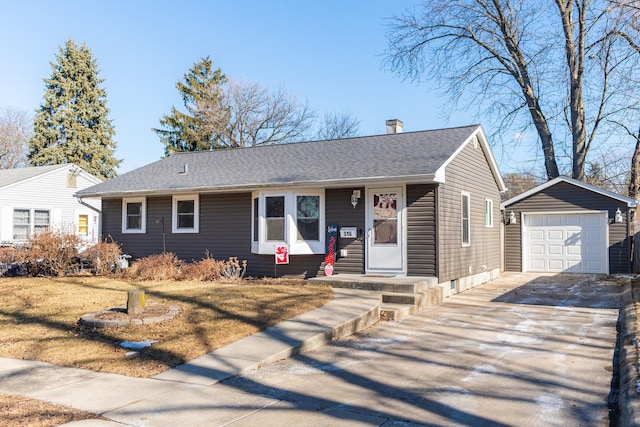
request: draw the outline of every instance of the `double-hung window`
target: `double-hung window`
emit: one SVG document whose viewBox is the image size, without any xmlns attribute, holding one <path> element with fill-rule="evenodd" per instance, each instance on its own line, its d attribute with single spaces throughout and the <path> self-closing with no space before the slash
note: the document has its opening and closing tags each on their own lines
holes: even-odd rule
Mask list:
<svg viewBox="0 0 640 427">
<path fill-rule="evenodd" d="M 289 254 L 323 254 L 325 250 L 324 245 L 324 191 L 295 189 L 297 190 L 273 192 L 254 192 L 252 196 L 252 252 L 260 254 L 273 254 L 276 245 L 289 244 Z"/>
<path fill-rule="evenodd" d="M 85 214 L 80 214 L 78 217 L 78 235 L 83 236 L 88 236 L 89 232 L 89 216 Z"/>
<path fill-rule="evenodd" d="M 485 227 L 489 228 L 493 227 L 493 200 L 489 199 L 485 199 Z"/>
<path fill-rule="evenodd" d="M 199 233 L 199 195 L 181 195 L 179 196 L 173 196 L 172 211 L 172 233 Z"/>
<path fill-rule="evenodd" d="M 24 240 L 26 241 L 29 237 L 31 229 L 30 213 L 30 209 L 14 209 L 13 216 L 13 240 Z"/>
<path fill-rule="evenodd" d="M 123 198 L 122 203 L 122 233 L 146 233 L 146 198 L 142 197 L 138 197 L 136 198 Z"/>
<path fill-rule="evenodd" d="M 49 229 L 51 217 L 49 210 L 35 209 L 14 209 L 13 214 L 13 240 L 23 241 L 28 240 L 30 236 L 39 234 Z"/>
<path fill-rule="evenodd" d="M 466 192 L 461 192 L 461 224 L 462 232 L 461 234 L 462 246 L 470 246 L 471 223 L 470 212 L 470 194 Z"/>
<path fill-rule="evenodd" d="M 34 236 L 48 230 L 50 225 L 50 212 L 47 210 L 34 210 Z"/>
</svg>

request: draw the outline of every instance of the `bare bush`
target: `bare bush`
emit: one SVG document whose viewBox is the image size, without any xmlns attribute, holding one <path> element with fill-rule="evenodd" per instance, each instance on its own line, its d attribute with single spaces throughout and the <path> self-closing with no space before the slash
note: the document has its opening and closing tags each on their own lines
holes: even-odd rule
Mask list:
<svg viewBox="0 0 640 427">
<path fill-rule="evenodd" d="M 103 240 L 85 250 L 82 255 L 87 258 L 87 259 L 93 268 L 95 274 L 98 275 L 106 274 L 119 271 L 119 265 L 118 261 L 122 253 L 120 245 L 113 241 Z"/>
<path fill-rule="evenodd" d="M 135 261 L 131 265 L 124 273 L 125 277 L 134 280 L 148 281 L 153 280 L 175 280 L 180 278 L 183 263 L 174 253 L 168 252 L 169 253 L 156 254 L 145 257 Z"/>
<path fill-rule="evenodd" d="M 22 259 L 23 257 L 22 253 L 23 249 L 10 246 L 6 247 L 0 247 L 0 264 L 11 264 L 16 262 Z"/>
<path fill-rule="evenodd" d="M 182 266 L 182 272 L 181 277 L 183 280 L 206 281 L 213 281 L 221 279 L 226 268 L 226 262 L 224 261 L 214 259 L 207 254 L 204 258 L 197 262 L 187 263 Z"/>
<path fill-rule="evenodd" d="M 199 281 L 236 280 L 242 279 L 246 272 L 247 260 L 239 262 L 237 257 L 231 257 L 228 261 L 216 260 L 207 253 L 203 259 L 189 263 L 181 261 L 174 253 L 164 253 L 162 254 L 156 254 L 134 261 L 129 268 L 124 271 L 124 277 L 133 280 L 186 280 Z"/>
<path fill-rule="evenodd" d="M 18 261 L 24 262 L 29 273 L 34 276 L 40 274 L 59 276 L 63 276 L 72 270 L 73 265 L 77 262 L 78 248 L 81 244 L 81 240 L 76 234 L 68 234 L 60 231 L 48 230 L 37 234 L 30 238 L 26 247 L 22 253 L 22 257 Z"/>
</svg>

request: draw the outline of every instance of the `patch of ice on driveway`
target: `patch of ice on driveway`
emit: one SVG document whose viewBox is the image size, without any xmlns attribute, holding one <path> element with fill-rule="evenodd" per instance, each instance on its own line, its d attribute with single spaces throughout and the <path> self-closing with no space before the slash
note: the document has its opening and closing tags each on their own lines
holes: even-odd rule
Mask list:
<svg viewBox="0 0 640 427">
<path fill-rule="evenodd" d="M 352 342 L 351 344 L 355 349 L 362 350 L 373 350 L 391 345 L 404 343 L 408 338 L 401 339 L 395 338 L 365 338 Z"/>
<path fill-rule="evenodd" d="M 484 344 L 480 344 L 479 349 L 485 352 L 502 353 L 522 353 L 522 350 L 515 349 L 511 346 L 499 345 Z"/>
<path fill-rule="evenodd" d="M 565 405 L 564 400 L 560 397 L 556 395 L 544 395 L 536 397 L 535 401 L 540 408 L 538 412 L 538 420 L 541 422 L 536 425 L 557 425 L 557 421 L 561 419 L 561 413 Z"/>
<path fill-rule="evenodd" d="M 120 347 L 128 349 L 140 349 L 151 346 L 154 343 L 159 342 L 156 340 L 143 340 L 145 341 L 132 342 L 126 341 L 119 343 Z"/>
<path fill-rule="evenodd" d="M 481 365 L 476 365 L 469 375 L 462 379 L 463 382 L 468 382 L 475 381 L 483 376 L 487 374 L 495 374 L 497 371 L 494 365 L 486 364 L 479 364 Z"/>
<path fill-rule="evenodd" d="M 532 327 L 537 322 L 530 320 L 524 320 L 518 323 L 513 329 L 521 334 L 504 333 L 496 335 L 497 339 L 505 343 L 520 344 L 536 344 L 541 342 L 543 340 L 541 338 L 535 335 L 530 334 Z"/>
</svg>

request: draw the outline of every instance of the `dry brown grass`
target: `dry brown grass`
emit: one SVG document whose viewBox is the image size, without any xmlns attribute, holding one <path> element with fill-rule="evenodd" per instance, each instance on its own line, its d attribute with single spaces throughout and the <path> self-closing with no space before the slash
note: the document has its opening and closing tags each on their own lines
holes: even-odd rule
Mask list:
<svg viewBox="0 0 640 427">
<path fill-rule="evenodd" d="M 4 427 L 21 427 L 25 426 L 34 427 L 52 427 L 73 421 L 77 421 L 87 419 L 104 419 L 96 415 L 75 409 L 27 398 L 22 396 L 0 393 L 0 424 Z"/>
<path fill-rule="evenodd" d="M 263 281 L 255 280 L 229 284 L 214 282 L 132 282 L 120 279 L 103 277 L 61 277 L 57 278 L 0 278 L 0 293 L 3 297 L 0 309 L 0 356 L 44 361 L 61 365 L 122 374 L 137 377 L 149 377 L 282 321 L 323 305 L 331 299 L 330 287 L 307 285 L 305 281 Z M 83 314 L 126 305 L 127 291 L 135 289 L 145 290 L 147 303 L 178 304 L 183 311 L 176 319 L 155 324 L 102 330 L 86 330 L 77 326 L 77 321 Z M 121 341 L 158 340 L 155 344 L 142 350 L 135 356 L 126 356 L 128 350 L 118 347 Z"/>
</svg>

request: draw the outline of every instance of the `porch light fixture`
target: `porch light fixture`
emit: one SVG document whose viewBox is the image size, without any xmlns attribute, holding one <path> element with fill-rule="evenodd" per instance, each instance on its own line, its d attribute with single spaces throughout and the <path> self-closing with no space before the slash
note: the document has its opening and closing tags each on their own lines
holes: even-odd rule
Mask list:
<svg viewBox="0 0 640 427">
<path fill-rule="evenodd" d="M 623 222 L 622 213 L 619 208 L 618 208 L 615 213 L 615 220 L 614 218 L 615 223 L 621 223 Z"/>
<path fill-rule="evenodd" d="M 360 197 L 360 190 L 353 190 L 353 192 L 351 196 L 351 203 L 354 209 L 355 209 L 358 203 L 358 201 Z"/>
<path fill-rule="evenodd" d="M 511 213 L 509 215 L 509 219 L 508 224 L 516 224 L 517 222 L 516 216 L 514 212 L 512 210 Z"/>
</svg>

